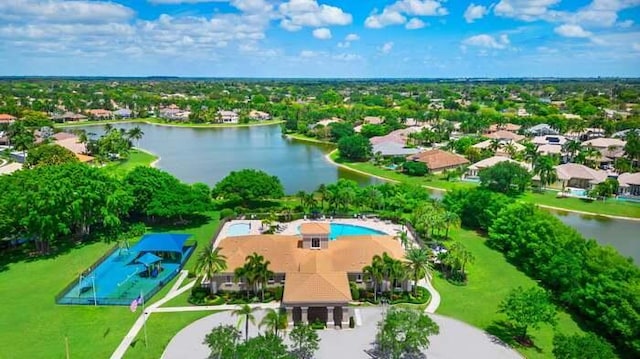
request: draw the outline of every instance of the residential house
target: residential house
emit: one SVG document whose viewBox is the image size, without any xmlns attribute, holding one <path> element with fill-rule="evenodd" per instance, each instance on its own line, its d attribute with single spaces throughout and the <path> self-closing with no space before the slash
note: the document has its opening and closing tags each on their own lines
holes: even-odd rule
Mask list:
<svg viewBox="0 0 640 359">
<path fill-rule="evenodd" d="M 61 123 L 69 122 L 86 121 L 87 117 L 81 114 L 78 114 L 73 112 L 67 111 L 67 112 L 60 114 L 53 115 L 51 118 L 54 122 L 63 122 Z"/>
<path fill-rule="evenodd" d="M 406 145 L 409 134 L 414 133 L 420 132 L 422 129 L 415 127 L 410 127 L 408 128 L 400 129 L 393 131 L 386 135 L 382 136 L 375 136 L 370 139 L 371 144 L 374 145 L 384 143 L 395 143 L 404 146 Z"/>
<path fill-rule="evenodd" d="M 593 188 L 594 185 L 604 182 L 608 177 L 607 171 L 596 170 L 580 164 L 572 163 L 566 163 L 555 167 L 558 179 L 561 183 L 563 189 L 569 187 L 589 190 Z"/>
<path fill-rule="evenodd" d="M 132 112 L 130 109 L 124 108 L 126 109 L 119 109 L 113 112 L 113 114 L 115 117 L 122 118 L 129 118 L 132 116 Z"/>
<path fill-rule="evenodd" d="M 619 175 L 617 179 L 619 184 L 619 188 L 618 195 L 626 197 L 640 197 L 640 172 L 635 173 L 623 173 Z"/>
<path fill-rule="evenodd" d="M 562 146 L 568 141 L 567 138 L 561 135 L 546 135 L 542 136 L 536 136 L 530 141 L 538 146 L 543 145 L 551 145 Z"/>
<path fill-rule="evenodd" d="M 424 151 L 417 154 L 408 156 L 407 161 L 415 161 L 425 163 L 430 172 L 440 172 L 445 170 L 459 168 L 469 163 L 467 159 L 459 155 L 438 149 Z"/>
<path fill-rule="evenodd" d="M 289 323 L 322 321 L 330 327 L 346 327 L 353 310 L 348 306 L 352 299 L 349 282 L 353 282 L 360 287 L 372 287 L 372 282 L 365 280 L 362 268 L 370 264 L 373 256 L 385 253 L 395 258 L 403 258 L 404 252 L 399 241 L 390 236 L 342 236 L 335 240 L 329 240 L 330 223 L 310 222 L 301 224 L 299 229 L 300 235 L 253 235 L 226 237 L 219 242 L 220 254 L 226 257 L 227 268 L 225 272 L 217 274 L 212 278 L 215 290 L 241 290 L 248 287 L 242 280 L 236 281 L 234 274 L 235 269 L 243 266 L 247 257 L 255 253 L 264 257 L 270 264 L 270 269 L 275 273 L 267 282 L 267 287 L 284 286 L 282 305 L 286 310 Z M 400 286 L 405 286 L 409 283 L 405 281 Z"/>
<path fill-rule="evenodd" d="M 383 123 L 384 121 L 384 119 L 380 117 L 376 116 L 365 116 L 363 120 L 363 124 L 379 125 Z"/>
<path fill-rule="evenodd" d="M 309 129 L 313 129 L 320 125 L 326 127 L 333 123 L 336 123 L 344 121 L 343 120 L 339 118 L 335 117 L 334 117 L 327 119 L 323 119 L 319 121 L 314 124 L 309 125 Z"/>
<path fill-rule="evenodd" d="M 249 118 L 253 120 L 260 121 L 264 121 L 269 120 L 271 119 L 271 115 L 268 113 L 261 111 L 255 110 L 251 110 L 249 114 Z"/>
<path fill-rule="evenodd" d="M 498 140 L 498 147 L 495 151 L 496 156 L 510 157 L 512 151 L 515 151 L 516 153 L 524 151 L 526 147 L 516 142 L 509 140 Z M 495 140 L 486 140 L 479 143 L 472 145 L 472 147 L 481 150 L 491 150 Z"/>
<path fill-rule="evenodd" d="M 554 135 L 558 135 L 559 133 L 557 130 L 553 129 L 550 125 L 546 124 L 539 124 L 525 130 L 526 134 L 535 136 Z"/>
<path fill-rule="evenodd" d="M 233 111 L 223 110 L 218 110 L 217 113 L 218 120 L 223 123 L 231 124 L 235 124 L 239 122 L 239 116 L 237 112 Z"/>
<path fill-rule="evenodd" d="M 516 163 L 527 169 L 527 170 L 531 170 L 531 166 L 527 164 L 513 160 L 507 157 L 501 156 L 493 156 L 477 162 L 469 166 L 465 175 L 465 178 L 469 178 L 473 179 L 478 178 L 479 172 L 484 169 L 492 167 L 499 163 L 507 161 L 508 162 Z"/>
<path fill-rule="evenodd" d="M 177 106 L 173 105 L 159 110 L 159 117 L 169 120 L 173 120 L 184 121 L 189 119 L 190 112 L 188 111 L 177 108 Z"/>
<path fill-rule="evenodd" d="M 372 152 L 375 154 L 379 154 L 384 157 L 405 157 L 409 155 L 414 155 L 420 152 L 421 150 L 417 148 L 408 148 L 401 144 L 393 142 L 381 142 L 383 143 L 372 144 Z"/>
<path fill-rule="evenodd" d="M 527 117 L 531 115 L 527 112 L 527 110 L 523 108 L 519 108 L 516 113 L 517 116 L 520 117 Z"/>
<path fill-rule="evenodd" d="M 505 141 L 519 142 L 525 138 L 525 136 L 519 135 L 515 133 L 509 131 L 503 130 L 498 130 L 498 131 L 491 133 L 483 135 L 483 136 L 491 139 L 495 139 Z"/>
<path fill-rule="evenodd" d="M 601 154 L 601 158 L 597 159 L 600 163 L 600 167 L 605 168 L 609 168 L 616 159 L 625 156 L 624 147 L 627 142 L 616 138 L 602 138 L 598 138 L 586 141 L 582 143 L 583 147 L 592 147 L 598 150 Z"/>
<path fill-rule="evenodd" d="M 578 132 L 569 132 L 565 133 L 565 137 L 575 140 L 585 141 L 597 138 L 604 137 L 605 133 L 604 129 L 600 128 L 586 128 L 585 130 Z"/>
<path fill-rule="evenodd" d="M 113 115 L 112 111 L 101 109 L 92 109 L 85 112 L 91 117 L 91 118 L 104 120 L 105 119 L 110 119 L 114 116 Z"/>
<path fill-rule="evenodd" d="M 0 114 L 0 124 L 10 124 L 14 122 L 17 118 L 11 115 L 7 114 Z"/>
<path fill-rule="evenodd" d="M 516 124 L 508 123 L 504 124 L 494 124 L 490 125 L 486 132 L 487 133 L 494 133 L 498 131 L 502 130 L 514 133 L 516 133 L 520 130 L 521 126 Z"/>
</svg>

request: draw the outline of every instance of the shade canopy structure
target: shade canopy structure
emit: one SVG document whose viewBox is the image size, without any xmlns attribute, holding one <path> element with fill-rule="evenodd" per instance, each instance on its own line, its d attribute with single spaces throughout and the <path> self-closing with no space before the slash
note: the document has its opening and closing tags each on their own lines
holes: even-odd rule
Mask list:
<svg viewBox="0 0 640 359">
<path fill-rule="evenodd" d="M 173 252 L 182 253 L 184 245 L 187 240 L 191 235 L 189 234 L 156 233 L 155 233 L 154 233 L 144 235 L 138 243 L 131 249 L 140 253 L 147 252 Z"/>
<path fill-rule="evenodd" d="M 136 260 L 137 263 L 141 263 L 147 267 L 149 267 L 154 264 L 159 262 L 163 259 L 162 258 L 155 255 L 153 253 L 147 252 Z"/>
</svg>

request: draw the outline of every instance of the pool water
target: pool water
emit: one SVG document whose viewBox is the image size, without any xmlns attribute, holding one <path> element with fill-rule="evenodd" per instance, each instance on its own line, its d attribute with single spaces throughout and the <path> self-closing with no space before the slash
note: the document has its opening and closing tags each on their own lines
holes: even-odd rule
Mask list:
<svg viewBox="0 0 640 359">
<path fill-rule="evenodd" d="M 146 273 L 147 269 L 143 264 L 134 262 L 140 253 L 136 251 L 132 251 L 125 249 L 116 249 L 90 272 L 84 276 L 75 279 L 76 284 L 69 289 L 56 303 L 61 304 L 94 304 L 94 297 L 98 305 L 128 305 L 142 293 L 146 302 L 161 287 L 168 283 L 180 270 L 192 252 L 195 247 L 186 247 L 182 254 L 182 262 L 161 261 L 161 270 L 156 277 L 142 276 L 141 273 Z"/>
<path fill-rule="evenodd" d="M 353 236 L 376 235 L 388 235 L 387 233 L 370 228 L 356 225 L 339 223 L 330 223 L 330 233 L 329 237 L 331 241 L 341 236 Z M 300 234 L 298 226 L 297 231 Z"/>
<path fill-rule="evenodd" d="M 227 236 L 238 236 L 249 235 L 251 230 L 251 224 L 249 223 L 236 223 L 229 225 L 229 226 L 227 230 Z"/>
</svg>

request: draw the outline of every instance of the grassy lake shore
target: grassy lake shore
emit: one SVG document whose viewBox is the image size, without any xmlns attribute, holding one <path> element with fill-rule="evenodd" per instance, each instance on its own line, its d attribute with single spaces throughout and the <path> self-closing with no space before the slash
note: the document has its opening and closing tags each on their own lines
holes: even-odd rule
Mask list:
<svg viewBox="0 0 640 359">
<path fill-rule="evenodd" d="M 134 118 L 136 119 L 113 120 L 87 121 L 81 122 L 54 124 L 54 128 L 71 128 L 96 125 L 133 123 L 147 123 L 145 124 L 173 127 L 198 128 L 229 128 L 242 127 L 265 126 L 279 124 L 285 121 L 281 120 L 273 120 L 254 122 L 243 124 L 206 124 L 184 123 L 167 122 L 157 118 Z"/>
</svg>

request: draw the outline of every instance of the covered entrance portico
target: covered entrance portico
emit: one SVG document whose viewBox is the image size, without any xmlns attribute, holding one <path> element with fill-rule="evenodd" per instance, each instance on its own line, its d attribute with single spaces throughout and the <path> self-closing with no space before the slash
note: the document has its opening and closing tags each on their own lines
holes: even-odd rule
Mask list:
<svg viewBox="0 0 640 359">
<path fill-rule="evenodd" d="M 287 313 L 289 325 L 293 325 L 296 323 L 311 323 L 318 322 L 325 323 L 327 328 L 345 328 L 349 326 L 350 309 L 347 305 L 347 303 L 337 304 L 331 304 L 323 305 L 319 303 L 299 304 L 290 304 L 288 305 L 283 303 Z"/>
<path fill-rule="evenodd" d="M 347 305 L 352 299 L 346 272 L 320 272 L 312 273 L 290 272 L 286 274 L 286 279 L 282 302 L 282 306 L 286 309 L 289 324 L 300 323 L 311 323 L 318 322 L 325 323 L 328 328 L 345 328 L 349 326 L 350 309 Z"/>
</svg>

